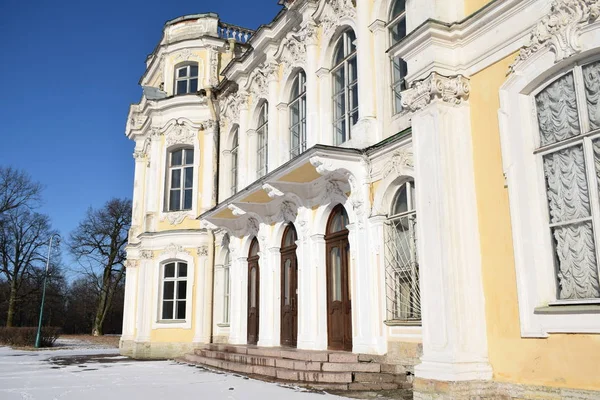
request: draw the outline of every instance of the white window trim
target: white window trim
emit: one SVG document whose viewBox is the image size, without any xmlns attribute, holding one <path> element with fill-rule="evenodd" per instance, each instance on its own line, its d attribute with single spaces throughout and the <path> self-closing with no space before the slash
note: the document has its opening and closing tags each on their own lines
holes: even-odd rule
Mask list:
<svg viewBox="0 0 600 400">
<path fill-rule="evenodd" d="M 199 172 L 202 159 L 200 151 L 199 140 L 195 137 L 191 143 L 182 144 L 181 147 L 189 146 L 194 148 L 194 170 L 193 174 L 194 180 L 192 206 L 192 210 L 172 211 L 168 211 L 168 203 L 167 198 L 169 189 L 167 180 L 169 179 L 167 172 L 169 169 L 169 156 L 171 151 L 177 148 L 176 146 L 167 147 L 165 145 L 157 156 L 160 160 L 159 172 L 160 176 L 159 185 L 160 190 L 159 205 L 159 217 L 160 221 L 164 221 L 169 215 L 178 214 L 184 215 L 189 219 L 195 219 L 198 215 L 198 199 L 201 195 L 199 191 Z M 190 123 L 189 129 L 199 129 L 199 126 Z M 146 188 L 147 193 L 152 193 L 151 189 Z"/>
<path fill-rule="evenodd" d="M 152 319 L 152 329 L 192 329 L 192 312 L 195 307 L 193 296 L 193 289 L 195 285 L 195 258 L 186 252 L 180 252 L 175 255 L 169 254 L 164 254 L 158 257 L 153 276 L 153 287 L 157 288 L 155 294 Z M 186 317 L 184 321 L 180 320 L 160 320 L 161 315 L 160 312 L 162 308 L 162 273 L 164 265 L 170 262 L 178 262 L 186 262 L 188 266 L 187 276 L 186 301 Z"/>
<path fill-rule="evenodd" d="M 508 188 L 514 250 L 521 335 L 525 337 L 546 337 L 552 333 L 600 333 L 600 307 L 589 305 L 587 310 L 569 305 L 547 307 L 557 300 L 556 281 L 551 238 L 548 232 L 547 199 L 541 156 L 535 154 L 539 134 L 533 95 L 560 75 L 569 70 L 580 60 L 582 64 L 600 58 L 600 51 L 596 51 L 595 57 L 583 60 L 581 55 L 555 65 L 555 55 L 546 48 L 542 48 L 516 72 L 512 74 L 501 88 L 499 118 L 504 172 Z M 589 42 L 581 41 L 592 47 L 600 47 L 600 39 L 590 35 Z"/>
<path fill-rule="evenodd" d="M 192 168 L 192 206 L 193 208 L 193 200 L 197 184 L 194 180 L 194 175 L 197 169 L 195 160 L 199 155 L 194 150 L 193 146 L 182 146 L 180 147 L 174 147 L 169 150 L 167 154 L 167 161 L 166 163 L 168 172 L 166 177 L 167 181 L 166 182 L 167 187 L 165 192 L 166 196 L 165 202 L 166 204 L 166 212 L 182 212 L 191 211 L 192 208 L 188 209 L 181 208 L 177 210 L 170 210 L 171 205 L 170 200 L 171 190 L 173 189 L 172 184 L 172 170 L 181 170 L 180 179 L 180 187 L 176 189 L 180 190 L 180 197 L 179 206 L 183 207 L 185 200 L 185 172 L 186 168 Z M 182 151 L 182 164 L 178 166 L 173 166 L 172 163 L 173 152 Z M 193 164 L 185 164 L 185 155 L 189 149 L 193 152 Z"/>
<path fill-rule="evenodd" d="M 197 81 L 197 90 L 201 89 L 200 88 L 200 68 L 199 63 L 195 62 L 185 62 L 174 67 L 174 75 L 173 92 L 174 96 L 180 96 L 185 95 L 196 94 L 196 92 L 190 92 L 190 81 L 195 78 Z M 178 81 L 186 81 L 186 93 L 177 93 Z M 186 77 L 178 78 L 178 71 L 182 69 L 186 67 L 188 76 Z M 194 77 L 190 76 L 191 70 L 191 66 L 196 66 L 198 70 L 198 75 Z"/>
</svg>

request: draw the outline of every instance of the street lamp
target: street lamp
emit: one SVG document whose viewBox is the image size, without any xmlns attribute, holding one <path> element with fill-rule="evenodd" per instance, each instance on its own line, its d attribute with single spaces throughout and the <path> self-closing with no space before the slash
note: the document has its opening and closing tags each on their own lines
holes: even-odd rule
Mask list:
<svg viewBox="0 0 600 400">
<path fill-rule="evenodd" d="M 49 266 L 52 246 L 53 239 L 56 237 L 56 242 L 59 242 L 60 238 L 59 234 L 52 234 L 49 240 L 49 246 L 47 259 L 43 283 L 43 292 L 42 296 L 39 316 L 39 320 L 35 343 L 35 348 L 40 348 L 41 330 L 42 322 L 44 305 L 45 299 L 46 287 L 46 283 L 48 275 Z"/>
</svg>

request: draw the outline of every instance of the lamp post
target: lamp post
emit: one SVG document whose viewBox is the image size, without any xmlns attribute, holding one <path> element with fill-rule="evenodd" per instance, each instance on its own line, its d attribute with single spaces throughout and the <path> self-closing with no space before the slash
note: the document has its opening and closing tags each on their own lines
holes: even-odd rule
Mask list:
<svg viewBox="0 0 600 400">
<path fill-rule="evenodd" d="M 38 326 L 35 343 L 35 348 L 39 348 L 40 346 L 41 332 L 44 304 L 45 301 L 46 285 L 48 274 L 51 252 L 53 239 L 56 237 L 56 242 L 58 242 L 61 237 L 57 234 L 52 234 L 49 240 L 49 246 L 47 260 L 46 265 L 43 282 L 43 289 L 41 303 L 40 307 L 39 320 Z"/>
</svg>

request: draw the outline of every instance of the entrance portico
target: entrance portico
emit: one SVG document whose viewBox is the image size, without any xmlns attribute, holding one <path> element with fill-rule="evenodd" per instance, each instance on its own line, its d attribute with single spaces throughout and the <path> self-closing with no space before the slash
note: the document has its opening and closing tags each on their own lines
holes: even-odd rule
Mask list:
<svg viewBox="0 0 600 400">
<path fill-rule="evenodd" d="M 258 347 L 296 346 L 300 349 L 319 350 L 345 350 L 357 353 L 384 354 L 387 350 L 385 327 L 385 297 L 378 294 L 384 293 L 385 275 L 381 262 L 370 262 L 376 258 L 371 249 L 382 249 L 381 223 L 369 217 L 371 204 L 366 157 L 363 151 L 316 145 L 290 163 L 284 165 L 199 217 L 206 228 L 228 234 L 227 248 L 216 248 L 217 254 L 228 250 L 231 261 L 231 308 L 228 343 L 248 345 L 253 322 L 252 305 L 258 305 Z M 253 242 L 258 244 L 259 273 L 257 277 L 259 298 L 251 305 L 252 295 L 248 291 L 252 284 L 250 249 Z M 344 215 L 337 230 L 331 228 L 332 213 Z M 294 243 L 284 241 L 292 228 L 295 236 Z"/>
</svg>

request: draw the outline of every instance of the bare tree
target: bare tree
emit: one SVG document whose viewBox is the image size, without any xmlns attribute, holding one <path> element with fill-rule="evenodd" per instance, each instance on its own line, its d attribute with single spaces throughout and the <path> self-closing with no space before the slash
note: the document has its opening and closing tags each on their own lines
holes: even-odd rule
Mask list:
<svg viewBox="0 0 600 400">
<path fill-rule="evenodd" d="M 26 172 L 10 167 L 6 167 L 0 166 L 0 215 L 10 210 L 25 206 L 30 207 L 40 201 L 40 196 L 42 188 L 40 184 L 32 181 L 30 177 Z"/>
<path fill-rule="evenodd" d="M 112 199 L 105 204 L 103 208 L 97 210 L 89 209 L 86 216 L 71 234 L 69 246 L 71 252 L 78 260 L 84 269 L 84 273 L 93 279 L 98 295 L 98 299 L 92 331 L 93 336 L 103 335 L 103 326 L 116 290 L 124 275 L 125 271 L 124 265 L 126 257 L 125 249 L 127 242 L 127 237 L 131 222 L 131 201 L 123 199 Z"/>
<path fill-rule="evenodd" d="M 37 273 L 36 268 L 45 268 L 44 264 L 47 254 L 48 238 L 53 234 L 48 216 L 31 211 L 25 207 L 17 207 L 5 212 L 3 216 L 3 222 L 0 226 L 0 271 L 5 277 L 10 287 L 6 324 L 9 327 L 13 325 L 18 300 L 29 293 L 21 293 L 22 286 Z"/>
</svg>

